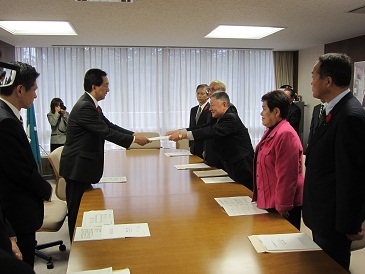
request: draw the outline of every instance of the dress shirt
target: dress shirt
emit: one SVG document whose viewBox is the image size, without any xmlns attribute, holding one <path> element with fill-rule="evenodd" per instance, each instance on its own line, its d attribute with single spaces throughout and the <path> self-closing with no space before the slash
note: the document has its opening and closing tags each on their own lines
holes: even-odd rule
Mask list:
<svg viewBox="0 0 365 274">
<path fill-rule="evenodd" d="M 334 99 L 329 102 L 328 103 L 326 107 L 325 106 L 326 116 L 327 116 L 333 108 L 346 94 L 350 92 L 350 89 L 348 89 L 344 91 L 334 98 Z"/>
</svg>

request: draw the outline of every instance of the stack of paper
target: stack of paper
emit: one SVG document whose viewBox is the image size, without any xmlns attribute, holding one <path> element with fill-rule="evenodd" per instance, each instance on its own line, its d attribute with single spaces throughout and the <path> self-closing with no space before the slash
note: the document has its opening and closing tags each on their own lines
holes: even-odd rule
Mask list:
<svg viewBox="0 0 365 274">
<path fill-rule="evenodd" d="M 92 270 L 83 271 L 73 272 L 69 274 L 130 274 L 130 272 L 128 268 L 120 270 L 117 270 L 113 271 L 112 267 L 108 267 L 108 268 Z"/>
<path fill-rule="evenodd" d="M 304 233 L 291 233 L 289 234 L 282 234 L 260 235 L 253 235 L 248 237 L 252 244 L 255 248 L 258 253 L 271 252 L 285 252 L 304 251 L 321 250 L 319 246 L 314 242 L 310 239 L 308 235 Z"/>
<path fill-rule="evenodd" d="M 260 214 L 269 213 L 265 210 L 261 209 L 257 208 L 257 207 L 256 203 L 252 202 L 251 203 L 251 198 L 248 196 L 238 196 L 236 197 L 215 198 L 215 199 L 218 203 L 226 212 L 229 216 L 253 215 L 258 214 Z"/>
<path fill-rule="evenodd" d="M 174 167 L 179 170 L 190 169 L 201 169 L 210 168 L 210 166 L 209 166 L 204 163 L 197 163 L 195 164 L 185 164 L 175 165 Z"/>
<path fill-rule="evenodd" d="M 99 182 L 100 183 L 123 183 L 127 182 L 127 180 L 126 176 L 122 176 L 124 177 L 102 177 Z"/>
<path fill-rule="evenodd" d="M 227 172 L 221 169 L 211 169 L 213 170 L 199 171 L 194 171 L 193 173 L 199 177 L 208 177 L 223 176 L 227 175 Z"/>
<path fill-rule="evenodd" d="M 125 224 L 120 224 L 114 225 L 114 219 L 113 210 L 99 210 L 84 212 L 83 218 L 82 227 L 77 227 L 74 239 L 74 241 L 81 241 L 98 240 L 111 239 L 131 237 L 143 237 L 150 236 L 150 231 L 147 223 Z"/>
<path fill-rule="evenodd" d="M 231 179 L 231 178 L 227 176 L 222 176 L 224 177 L 213 177 L 201 178 L 204 182 L 204 183 L 208 184 L 209 183 L 224 183 L 233 182 L 235 181 Z"/>
<path fill-rule="evenodd" d="M 189 156 L 193 155 L 189 152 L 191 151 L 185 150 L 178 150 L 180 151 L 176 151 L 168 153 L 164 153 L 165 155 L 169 157 L 184 156 Z"/>
</svg>

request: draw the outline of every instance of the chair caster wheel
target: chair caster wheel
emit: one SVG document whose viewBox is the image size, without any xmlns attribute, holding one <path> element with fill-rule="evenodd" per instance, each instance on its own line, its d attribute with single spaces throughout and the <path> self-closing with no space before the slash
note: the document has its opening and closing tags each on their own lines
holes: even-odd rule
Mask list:
<svg viewBox="0 0 365 274">
<path fill-rule="evenodd" d="M 61 251 L 65 251 L 66 250 L 66 246 L 63 244 L 62 243 L 59 247 L 60 252 Z"/>
<path fill-rule="evenodd" d="M 53 263 L 51 262 L 47 262 L 47 269 L 53 269 L 54 267 Z"/>
</svg>

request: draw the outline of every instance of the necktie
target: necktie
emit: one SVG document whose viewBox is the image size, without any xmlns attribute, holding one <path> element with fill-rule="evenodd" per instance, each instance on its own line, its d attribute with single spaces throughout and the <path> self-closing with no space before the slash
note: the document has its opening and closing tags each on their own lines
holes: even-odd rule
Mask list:
<svg viewBox="0 0 365 274">
<path fill-rule="evenodd" d="M 196 123 L 197 124 L 202 111 L 201 106 L 199 106 L 195 119 Z"/>
<path fill-rule="evenodd" d="M 321 105 L 320 113 L 319 116 L 319 120 L 318 127 L 322 125 L 323 124 L 324 124 L 326 117 L 326 113 L 324 105 Z"/>
<path fill-rule="evenodd" d="M 99 114 L 99 116 L 100 116 L 102 112 L 101 113 L 101 109 L 98 105 L 97 110 Z"/>
</svg>

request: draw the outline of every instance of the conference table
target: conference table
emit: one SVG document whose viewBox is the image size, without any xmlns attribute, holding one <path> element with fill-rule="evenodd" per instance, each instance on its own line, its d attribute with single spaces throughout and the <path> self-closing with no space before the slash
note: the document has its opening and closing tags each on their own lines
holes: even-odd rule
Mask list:
<svg viewBox="0 0 365 274">
<path fill-rule="evenodd" d="M 115 270 L 128 268 L 132 274 L 167 273 L 226 273 L 230 274 L 247 273 L 348 273 L 322 251 L 316 251 L 273 253 L 257 253 L 247 236 L 261 234 L 295 233 L 299 231 L 277 213 L 230 217 L 214 199 L 219 197 L 252 196 L 252 192 L 242 185 L 235 183 L 206 184 L 190 170 L 177 170 L 173 165 L 203 162 L 198 156 L 166 157 L 164 153 L 174 151 L 170 149 L 136 149 L 134 150 L 111 150 L 105 152 L 105 161 L 104 176 L 127 176 L 127 183 L 101 183 L 93 185 L 93 188 L 85 192 L 81 202 L 76 225 L 81 227 L 83 212 L 93 210 L 113 209 L 115 224 L 148 223 L 151 236 L 147 237 L 78 242 L 73 242 L 70 254 L 67 273 L 111 267 Z"/>
</svg>

